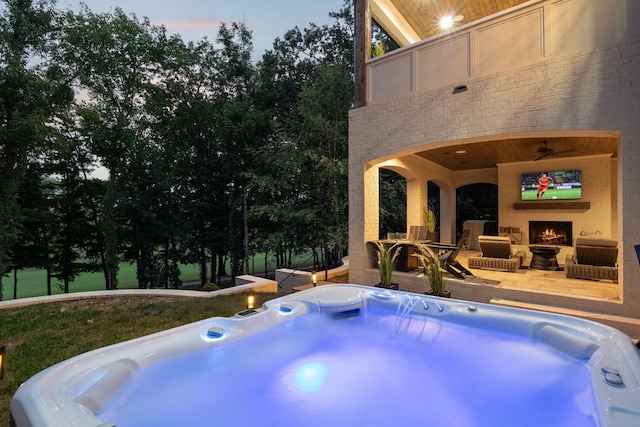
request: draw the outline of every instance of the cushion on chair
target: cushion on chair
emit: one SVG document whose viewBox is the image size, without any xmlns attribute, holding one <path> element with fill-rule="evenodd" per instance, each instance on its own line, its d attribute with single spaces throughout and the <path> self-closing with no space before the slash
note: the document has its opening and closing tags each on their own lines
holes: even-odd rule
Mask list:
<svg viewBox="0 0 640 427">
<path fill-rule="evenodd" d="M 494 270 L 513 272 L 515 272 L 520 268 L 521 264 L 521 260 L 519 257 L 507 258 L 492 258 L 481 256 L 483 257 L 468 257 L 468 266 L 471 268 Z"/>
<path fill-rule="evenodd" d="M 502 258 L 506 259 L 511 258 L 512 254 L 510 239 L 508 237 L 494 236 L 483 236 L 478 236 L 478 242 L 482 252 L 482 257 L 498 258 Z"/>
<path fill-rule="evenodd" d="M 618 271 L 617 267 L 597 266 L 591 265 L 577 264 L 568 256 L 564 267 L 565 271 L 566 278 L 572 278 L 594 280 L 610 280 L 617 284 L 618 278 Z"/>
<path fill-rule="evenodd" d="M 575 239 L 575 253 L 576 263 L 585 265 L 602 266 L 615 267 L 617 262 L 618 249 L 617 248 L 617 241 L 613 239 L 597 238 L 590 238 L 580 237 Z"/>
<path fill-rule="evenodd" d="M 604 238 L 586 237 L 576 237 L 574 240 L 574 246 L 596 246 L 613 247 L 617 247 L 618 243 L 615 239 Z"/>
</svg>

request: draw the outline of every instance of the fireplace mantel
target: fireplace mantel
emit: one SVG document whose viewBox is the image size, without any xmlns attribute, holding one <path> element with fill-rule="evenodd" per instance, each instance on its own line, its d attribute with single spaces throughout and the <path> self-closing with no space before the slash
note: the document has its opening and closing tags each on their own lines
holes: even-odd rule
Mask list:
<svg viewBox="0 0 640 427">
<path fill-rule="evenodd" d="M 570 201 L 552 201 L 533 201 L 517 203 L 514 204 L 514 210 L 537 209 L 565 209 L 582 210 L 586 210 L 590 209 L 590 202 Z"/>
</svg>

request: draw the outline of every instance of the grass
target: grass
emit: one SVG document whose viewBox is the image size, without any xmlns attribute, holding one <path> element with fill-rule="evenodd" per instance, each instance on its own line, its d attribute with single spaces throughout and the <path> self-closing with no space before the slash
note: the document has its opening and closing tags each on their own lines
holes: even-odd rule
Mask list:
<svg viewBox="0 0 640 427">
<path fill-rule="evenodd" d="M 47 294 L 46 285 L 46 271 L 39 269 L 25 269 L 18 272 L 17 298 L 24 298 L 29 297 L 42 296 Z M 104 277 L 101 271 L 94 273 L 84 273 L 78 276 L 70 285 L 70 292 L 78 292 L 104 290 Z M 120 263 L 118 276 L 119 280 L 119 289 L 134 289 L 138 287 L 136 276 L 136 265 L 127 263 Z M 185 265 L 180 267 L 182 273 L 180 278 L 184 281 L 192 281 L 199 280 L 199 271 L 197 266 L 193 265 Z M 5 277 L 3 281 L 3 295 L 5 300 L 13 299 L 13 275 L 10 277 Z M 60 287 L 56 286 L 54 281 L 52 284 L 52 294 L 62 294 Z"/>
<path fill-rule="evenodd" d="M 4 379 L 0 381 L 0 426 L 9 426 L 9 402 L 19 385 L 38 372 L 61 361 L 91 350 L 214 316 L 228 317 L 246 308 L 246 293 L 212 298 L 197 298 L 158 296 L 111 296 L 42 304 L 0 310 L 0 343 L 6 345 L 6 358 Z M 274 294 L 258 294 L 257 306 L 279 295 Z"/>
<path fill-rule="evenodd" d="M 18 272 L 17 298 L 42 296 L 47 294 L 46 283 L 46 271 L 38 269 L 25 269 Z M 102 272 L 83 273 L 70 283 L 70 293 L 78 292 L 104 290 L 104 278 Z M 138 285 L 136 275 L 136 264 L 120 263 L 118 275 L 119 289 L 136 289 Z M 194 264 L 180 265 L 181 277 L 182 282 L 200 281 L 200 275 L 199 266 Z M 14 299 L 13 280 L 13 273 L 3 278 L 3 300 Z M 297 257 L 293 261 L 295 268 L 308 264 L 310 259 L 306 253 Z M 257 256 L 255 264 L 256 269 L 252 274 L 263 275 L 264 265 Z M 52 286 L 52 294 L 63 294 L 62 290 L 53 281 Z M 275 265 L 268 267 L 275 269 Z"/>
</svg>

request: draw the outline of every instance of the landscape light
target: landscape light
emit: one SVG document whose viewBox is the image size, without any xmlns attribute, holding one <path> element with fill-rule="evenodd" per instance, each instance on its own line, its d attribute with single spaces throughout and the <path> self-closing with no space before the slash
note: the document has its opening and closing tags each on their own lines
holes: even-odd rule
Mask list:
<svg viewBox="0 0 640 427">
<path fill-rule="evenodd" d="M 311 274 L 312 282 L 314 288 L 317 284 L 317 273 L 314 269 Z"/>
<path fill-rule="evenodd" d="M 250 293 L 248 294 L 247 295 L 247 309 L 254 309 L 255 307 L 255 295 L 251 293 Z"/>
<path fill-rule="evenodd" d="M 5 354 L 5 347 L 4 345 L 0 345 L 0 379 L 3 379 L 4 374 Z"/>
</svg>

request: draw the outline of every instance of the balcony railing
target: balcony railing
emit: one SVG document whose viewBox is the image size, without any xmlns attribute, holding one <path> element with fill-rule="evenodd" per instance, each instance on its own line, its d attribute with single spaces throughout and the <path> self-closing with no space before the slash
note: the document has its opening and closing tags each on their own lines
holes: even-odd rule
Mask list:
<svg viewBox="0 0 640 427">
<path fill-rule="evenodd" d="M 367 94 L 368 104 L 379 103 L 409 95 L 416 92 L 449 86 L 453 88 L 463 85 L 470 79 L 524 66 L 555 56 L 577 51 L 585 51 L 618 43 L 626 39 L 640 37 L 640 2 L 636 0 L 535 0 L 464 26 L 451 33 L 434 37 L 389 53 L 367 62 Z"/>
</svg>

